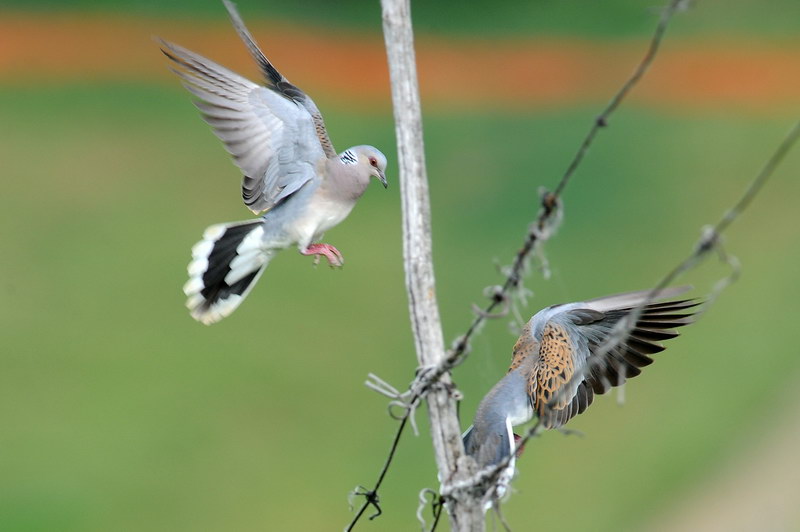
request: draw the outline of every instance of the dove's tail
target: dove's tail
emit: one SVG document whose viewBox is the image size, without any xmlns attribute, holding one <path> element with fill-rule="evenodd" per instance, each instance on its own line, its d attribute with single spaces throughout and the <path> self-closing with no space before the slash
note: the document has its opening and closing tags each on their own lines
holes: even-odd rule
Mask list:
<svg viewBox="0 0 800 532">
<path fill-rule="evenodd" d="M 275 252 L 264 248 L 262 239 L 264 232 L 263 220 L 257 219 L 250 221 L 229 223 L 213 225 L 204 232 L 203 239 L 192 248 L 192 260 L 188 267 L 189 281 L 184 285 L 183 290 L 187 297 L 186 305 L 189 309 L 193 318 L 207 325 L 217 322 L 232 313 L 248 294 L 268 264 Z"/>
</svg>

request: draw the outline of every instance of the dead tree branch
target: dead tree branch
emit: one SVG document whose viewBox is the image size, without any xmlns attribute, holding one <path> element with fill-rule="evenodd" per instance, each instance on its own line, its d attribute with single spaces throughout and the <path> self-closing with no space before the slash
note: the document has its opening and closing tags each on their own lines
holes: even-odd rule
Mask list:
<svg viewBox="0 0 800 532">
<path fill-rule="evenodd" d="M 445 357 L 444 342 L 435 290 L 432 258 L 430 208 L 422 135 L 422 123 L 409 0 L 382 0 L 383 25 L 390 75 L 397 141 L 403 216 L 403 243 L 405 278 L 409 301 L 409 309 L 418 362 L 421 368 L 438 368 Z M 456 462 L 463 454 L 454 388 L 447 374 L 443 373 L 428 387 L 426 395 L 433 443 L 440 479 L 460 478 Z M 452 529 L 465 531 L 482 529 L 483 517 L 478 504 L 468 496 L 460 500 L 456 500 L 448 507 Z M 371 504 L 377 497 L 376 490 L 371 490 L 365 504 Z M 411 413 L 410 407 L 401 424 L 402 428 Z M 385 474 L 385 467 L 378 483 Z"/>
</svg>

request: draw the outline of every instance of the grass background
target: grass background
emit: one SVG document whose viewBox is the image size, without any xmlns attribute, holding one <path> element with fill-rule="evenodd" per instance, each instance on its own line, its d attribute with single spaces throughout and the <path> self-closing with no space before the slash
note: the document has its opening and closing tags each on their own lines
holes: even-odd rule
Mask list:
<svg viewBox="0 0 800 532">
<path fill-rule="evenodd" d="M 236 315 L 211 328 L 201 327 L 186 315 L 181 291 L 190 247 L 208 224 L 249 217 L 238 198 L 238 174 L 177 83 L 26 85 L 0 87 L 3 252 L 0 256 L 0 325 L 3 341 L 0 363 L 0 528 L 7 530 L 322 530 L 341 528 L 349 519 L 346 493 L 356 485 L 373 483 L 394 431 L 383 400 L 361 385 L 370 371 L 401 387 L 412 378 L 414 366 L 402 274 L 399 203 L 391 110 L 360 113 L 356 104 L 332 106 L 316 93 L 337 147 L 369 142 L 386 151 L 391 188 L 372 187 L 347 221 L 327 235 L 348 259 L 343 271 L 316 268 L 292 250 L 279 256 Z M 792 324 L 797 300 L 799 157 L 795 152 L 727 237 L 727 248 L 743 262 L 743 277 L 641 377 L 628 384 L 623 409 L 606 396 L 570 425 L 586 438 L 548 434 L 529 444 L 506 516 L 516 530 L 638 530 L 782 418 L 783 398 L 800 371 Z M 550 282 L 533 273 L 526 285 L 534 291 L 527 316 L 545 305 L 649 286 L 692 248 L 702 225 L 712 223 L 735 200 L 788 129 L 797 111 L 750 113 L 746 108 L 702 113 L 625 104 L 596 143 L 565 195 L 566 221 L 546 250 L 554 274 Z M 536 188 L 556 183 L 604 98 L 550 111 L 426 110 L 426 144 L 431 184 L 436 272 L 447 339 L 464 330 L 483 287 L 501 281 L 494 263 L 508 264 L 536 210 Z M 476 10 L 419 7 L 415 12 L 421 29 L 488 35 L 548 31 L 598 39 L 646 34 L 653 17 L 638 1 L 606 2 L 505 4 L 478 20 Z M 421 438 L 405 437 L 381 495 L 384 516 L 360 526 L 366 530 L 410 530 L 420 488 L 438 486 L 423 414 Z M 454 375 L 465 396 L 461 409 L 465 427 L 482 395 L 505 372 L 514 338 L 499 320 L 475 340 L 473 356 Z M 755 18 L 756 3 L 734 2 L 724 8 L 709 1 L 675 23 L 676 34 L 707 23 L 709 30 L 760 32 L 767 39 L 786 30 L 796 3 L 776 1 L 772 12 Z M 162 12 L 153 3 L 25 3 L 26 9 L 144 10 L 170 17 L 223 17 L 217 4 L 176 2 Z M 352 30 L 377 9 L 349 1 L 337 7 L 338 22 Z M 713 260 L 686 278 L 702 292 L 727 271 Z M 300 16 L 288 3 L 260 7 L 241 1 L 246 21 L 255 9 L 285 17 Z"/>
<path fill-rule="evenodd" d="M 436 2 L 415 2 L 412 11 L 416 31 L 455 35 L 500 36 L 516 35 L 527 37 L 537 34 L 578 35 L 597 37 L 645 36 L 649 33 L 653 15 L 657 13 L 661 3 L 638 0 L 610 0 L 602 2 L 587 0 L 543 0 L 494 2 L 490 0 L 472 0 L 467 10 L 459 0 L 440 0 Z M 740 35 L 755 35 L 762 38 L 778 38 L 795 37 L 797 33 L 796 21 L 800 16 L 800 5 L 792 0 L 769 0 L 766 10 L 763 3 L 752 0 L 727 0 L 724 4 L 716 2 L 694 2 L 691 19 L 670 31 L 682 35 L 703 35 L 733 31 Z M 361 32 L 379 33 L 380 2 L 369 0 L 307 0 L 303 2 L 265 2 L 261 0 L 240 0 L 236 3 L 241 12 L 270 19 L 293 19 L 321 25 L 334 25 Z M 19 0 L 4 0 L 2 5 L 14 9 L 47 12 L 63 12 L 124 13 L 200 19 L 219 19 L 220 6 L 214 0 L 172 0 L 166 3 L 155 0 Z"/>
</svg>

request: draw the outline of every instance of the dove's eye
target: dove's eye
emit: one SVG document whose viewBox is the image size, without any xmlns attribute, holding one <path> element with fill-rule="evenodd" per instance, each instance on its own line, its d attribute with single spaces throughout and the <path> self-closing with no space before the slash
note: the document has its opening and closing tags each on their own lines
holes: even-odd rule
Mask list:
<svg viewBox="0 0 800 532">
<path fill-rule="evenodd" d="M 369 161 L 372 167 L 377 167 L 377 162 L 376 158 L 370 156 Z"/>
</svg>

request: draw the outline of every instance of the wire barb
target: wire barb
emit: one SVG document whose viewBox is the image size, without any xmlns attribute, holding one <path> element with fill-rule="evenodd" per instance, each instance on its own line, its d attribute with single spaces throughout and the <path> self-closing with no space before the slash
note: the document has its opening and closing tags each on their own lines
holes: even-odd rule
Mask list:
<svg viewBox="0 0 800 532">
<path fill-rule="evenodd" d="M 420 522 L 422 532 L 432 532 L 435 528 L 438 521 L 438 512 L 440 512 L 441 500 L 438 493 L 434 490 L 430 488 L 423 488 L 418 495 L 419 502 L 416 513 L 417 520 Z M 430 505 L 434 521 L 429 529 L 427 523 L 423 513 L 425 509 Z"/>
<path fill-rule="evenodd" d="M 369 388 L 391 399 L 387 406 L 389 416 L 396 420 L 401 421 L 408 419 L 416 437 L 419 434 L 415 416 L 416 409 L 419 405 L 422 395 L 414 392 L 414 382 L 406 392 L 399 392 L 396 388 L 373 373 L 369 373 L 365 385 Z M 394 409 L 399 409 L 403 412 L 399 414 Z"/>
</svg>

